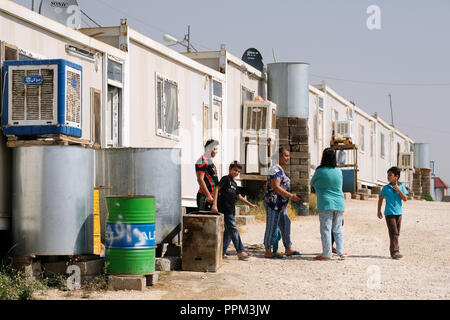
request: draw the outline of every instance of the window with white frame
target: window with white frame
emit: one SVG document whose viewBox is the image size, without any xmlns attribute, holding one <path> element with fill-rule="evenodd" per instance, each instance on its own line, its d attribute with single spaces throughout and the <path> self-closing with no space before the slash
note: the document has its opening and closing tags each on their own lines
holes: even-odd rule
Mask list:
<svg viewBox="0 0 450 320">
<path fill-rule="evenodd" d="M 373 157 L 374 140 L 374 136 L 372 133 L 370 136 L 370 156 Z"/>
<path fill-rule="evenodd" d="M 318 135 L 318 117 L 316 112 L 314 115 L 313 122 L 314 120 L 314 142 L 317 143 Z"/>
<path fill-rule="evenodd" d="M 324 101 L 323 97 L 318 97 L 318 102 L 319 108 L 323 109 Z"/>
<path fill-rule="evenodd" d="M 251 91 L 243 86 L 241 88 L 241 102 L 243 107 L 244 102 L 249 100 L 253 100 L 254 98 L 254 93 L 255 92 Z"/>
<path fill-rule="evenodd" d="M 336 110 L 334 110 L 334 115 L 335 121 L 338 121 L 339 119 L 339 112 Z"/>
<path fill-rule="evenodd" d="M 361 152 L 364 152 L 365 150 L 365 128 L 364 126 L 360 124 L 359 127 L 359 147 Z"/>
<path fill-rule="evenodd" d="M 156 93 L 157 117 L 156 116 L 157 124 L 157 134 L 168 138 L 177 139 L 179 138 L 179 134 L 178 130 L 180 125 L 179 117 L 178 98 L 178 84 L 174 81 L 169 80 L 157 74 Z"/>
<path fill-rule="evenodd" d="M 253 100 L 254 98 L 254 92 L 251 91 L 243 86 L 241 86 L 241 128 L 244 128 L 244 106 L 244 102 L 249 100 Z"/>
<path fill-rule="evenodd" d="M 380 133 L 380 155 L 383 159 L 385 156 L 385 135 L 382 133 Z"/>
<path fill-rule="evenodd" d="M 352 120 L 353 118 L 353 109 L 349 108 L 347 108 L 347 118 L 348 120 Z"/>
<path fill-rule="evenodd" d="M 107 70 L 108 79 L 111 80 L 115 81 L 119 83 L 122 83 L 122 64 L 112 60 L 113 59 L 108 59 L 108 63 Z"/>
<path fill-rule="evenodd" d="M 213 81 L 213 94 L 215 97 L 222 98 L 222 83 L 218 81 L 214 80 Z"/>
</svg>

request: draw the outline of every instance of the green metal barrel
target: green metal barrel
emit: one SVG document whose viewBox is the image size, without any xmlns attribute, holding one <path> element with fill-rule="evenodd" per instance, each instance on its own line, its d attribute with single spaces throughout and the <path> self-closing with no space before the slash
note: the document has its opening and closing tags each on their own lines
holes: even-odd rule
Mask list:
<svg viewBox="0 0 450 320">
<path fill-rule="evenodd" d="M 106 198 L 108 213 L 108 218 L 107 222 L 112 223 L 118 222 L 127 223 L 155 223 L 156 205 L 155 197 L 151 196 L 108 196 Z"/>
<path fill-rule="evenodd" d="M 112 274 L 147 274 L 155 271 L 155 214 L 156 210 L 155 199 L 153 196 L 108 196 L 106 200 L 108 212 L 108 216 L 106 228 L 106 250 L 105 255 L 107 267 L 107 273 Z"/>
</svg>

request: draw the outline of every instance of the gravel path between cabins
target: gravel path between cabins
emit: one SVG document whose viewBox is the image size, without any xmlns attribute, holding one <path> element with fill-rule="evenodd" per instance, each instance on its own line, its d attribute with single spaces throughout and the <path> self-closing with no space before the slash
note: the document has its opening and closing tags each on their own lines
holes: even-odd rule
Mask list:
<svg viewBox="0 0 450 320">
<path fill-rule="evenodd" d="M 321 252 L 318 216 L 297 217 L 293 222 L 291 230 L 293 246 L 304 254 L 300 257 L 291 257 L 281 260 L 264 259 L 262 245 L 265 223 L 259 222 L 244 226 L 241 236 L 244 243 L 253 254 L 249 261 L 238 261 L 232 244 L 228 251 L 233 254 L 216 273 L 209 273 L 176 271 L 160 275 L 159 283 L 142 292 L 134 291 L 83 292 L 79 290 L 68 292 L 49 290 L 42 294 L 36 295 L 36 299 L 158 299 L 193 299 L 197 300 L 222 299 L 235 299 L 239 300 L 254 299 L 441 299 L 450 299 L 450 203 L 441 203 L 410 200 L 404 206 L 404 213 L 400 238 L 400 248 L 404 258 L 400 260 L 392 260 L 389 255 L 389 243 L 387 227 L 384 220 L 379 220 L 376 216 L 376 200 L 347 200 L 344 229 L 345 237 L 345 248 L 349 255 L 346 260 L 314 261 L 313 257 Z"/>
</svg>

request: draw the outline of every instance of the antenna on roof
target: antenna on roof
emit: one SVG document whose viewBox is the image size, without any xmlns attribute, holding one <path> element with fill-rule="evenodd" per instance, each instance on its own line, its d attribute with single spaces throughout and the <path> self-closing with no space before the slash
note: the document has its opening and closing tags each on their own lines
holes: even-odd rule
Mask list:
<svg viewBox="0 0 450 320">
<path fill-rule="evenodd" d="M 182 46 L 186 47 L 187 51 L 187 52 L 191 52 L 191 48 L 197 52 L 199 51 L 192 45 L 192 44 L 190 40 L 190 25 L 188 25 L 188 33 L 185 35 L 183 40 L 181 41 L 180 41 L 174 37 L 169 34 L 165 34 L 163 37 L 163 39 L 167 42 L 175 42 L 172 44 L 167 46 L 172 46 L 178 44 L 182 45 Z"/>
<path fill-rule="evenodd" d="M 391 93 L 387 94 L 389 95 L 390 104 L 391 118 L 391 123 L 392 127 L 394 127 L 394 123 L 393 114 L 392 104 Z"/>
</svg>

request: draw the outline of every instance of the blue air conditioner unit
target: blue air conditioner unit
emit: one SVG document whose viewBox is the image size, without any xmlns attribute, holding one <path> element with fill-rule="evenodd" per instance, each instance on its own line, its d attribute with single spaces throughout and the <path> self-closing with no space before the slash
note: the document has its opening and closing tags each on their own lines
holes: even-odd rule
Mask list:
<svg viewBox="0 0 450 320">
<path fill-rule="evenodd" d="M 64 134 L 81 137 L 82 133 L 82 67 L 78 65 L 62 59 L 54 59 L 52 60 L 14 61 L 5 61 L 3 73 L 6 77 L 6 86 L 4 94 L 3 105 L 4 110 L 3 121 L 3 134 L 8 135 L 19 135 Z"/>
</svg>

